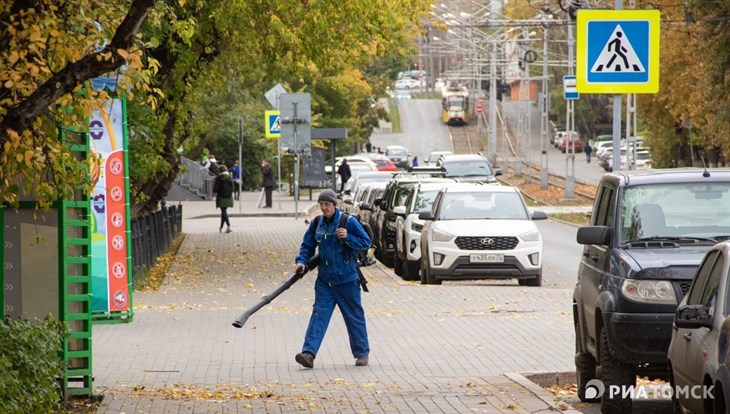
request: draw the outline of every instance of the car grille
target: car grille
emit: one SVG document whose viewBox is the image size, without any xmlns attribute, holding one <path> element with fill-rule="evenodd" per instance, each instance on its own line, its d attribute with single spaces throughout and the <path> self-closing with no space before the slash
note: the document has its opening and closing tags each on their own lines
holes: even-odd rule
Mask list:
<svg viewBox="0 0 730 414">
<path fill-rule="evenodd" d="M 516 237 L 491 237 L 485 236 L 475 237 L 472 236 L 468 237 L 457 237 L 455 241 L 456 245 L 462 250 L 512 250 L 518 245 L 519 241 Z"/>
<path fill-rule="evenodd" d="M 692 281 L 683 281 L 685 282 L 680 282 L 678 283 L 682 293 L 682 297 L 686 296 L 691 286 Z"/>
</svg>

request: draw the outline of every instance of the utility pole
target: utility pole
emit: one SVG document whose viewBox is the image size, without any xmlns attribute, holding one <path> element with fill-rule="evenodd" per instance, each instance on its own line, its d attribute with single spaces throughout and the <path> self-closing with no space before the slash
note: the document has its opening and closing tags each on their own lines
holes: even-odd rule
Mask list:
<svg viewBox="0 0 730 414">
<path fill-rule="evenodd" d="M 574 123 L 574 100 L 568 100 L 566 103 L 566 128 L 568 141 L 565 142 L 566 152 L 565 165 L 566 169 L 565 194 L 566 198 L 570 199 L 574 198 L 575 184 L 575 160 L 574 133 L 575 126 Z M 574 76 L 574 53 L 575 41 L 573 35 L 573 23 L 569 12 L 567 17 L 568 21 L 567 29 L 568 35 L 568 76 Z"/>
<path fill-rule="evenodd" d="M 612 162 L 613 171 L 619 171 L 620 167 L 621 127 L 622 105 L 622 97 L 619 93 L 613 96 L 613 122 L 612 127 L 613 131 L 612 143 L 614 156 Z M 623 4 L 622 0 L 615 0 L 615 9 L 618 10 L 623 9 Z"/>
<path fill-rule="evenodd" d="M 239 172 L 239 177 L 240 179 L 238 184 L 239 200 L 239 214 L 242 210 L 243 193 L 242 192 L 243 170 L 242 150 L 243 142 L 243 121 L 241 115 L 238 118 L 238 123 L 239 131 L 238 136 L 239 150 L 238 154 L 239 166 L 238 164 Z"/>
<path fill-rule="evenodd" d="M 542 76 L 541 117 L 541 154 L 540 158 L 541 174 L 541 178 L 540 189 L 548 189 L 548 151 L 549 111 L 550 93 L 548 89 L 548 74 L 547 70 L 548 50 L 548 27 L 543 24 L 543 55 Z"/>
</svg>

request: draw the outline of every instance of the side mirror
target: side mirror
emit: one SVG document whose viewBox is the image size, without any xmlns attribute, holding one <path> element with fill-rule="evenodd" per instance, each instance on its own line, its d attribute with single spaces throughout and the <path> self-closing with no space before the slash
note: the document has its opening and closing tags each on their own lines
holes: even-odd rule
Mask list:
<svg viewBox="0 0 730 414">
<path fill-rule="evenodd" d="M 588 245 L 610 245 L 612 234 L 612 229 L 605 226 L 586 226 L 578 229 L 576 239 L 579 244 Z"/>
<path fill-rule="evenodd" d="M 405 216 L 406 212 L 406 207 L 404 206 L 397 206 L 393 208 L 393 213 L 400 216 Z"/>
<path fill-rule="evenodd" d="M 494 176 L 499 176 L 504 174 L 503 170 L 501 169 L 496 169 L 494 172 Z"/>
<path fill-rule="evenodd" d="M 532 220 L 544 220 L 548 218 L 547 214 L 545 212 L 541 211 L 534 211 L 532 214 Z"/>
<path fill-rule="evenodd" d="M 434 215 L 433 217 L 432 211 L 428 210 L 424 210 L 419 213 L 418 218 L 422 220 L 434 220 Z"/>
<path fill-rule="evenodd" d="M 711 316 L 708 313 L 708 309 L 703 305 L 682 305 L 676 310 L 674 323 L 678 328 L 695 329 L 705 327 L 711 329 L 713 325 Z"/>
<path fill-rule="evenodd" d="M 369 203 L 363 203 L 361 204 L 360 205 L 360 209 L 363 210 L 372 211 L 372 209 Z"/>
</svg>

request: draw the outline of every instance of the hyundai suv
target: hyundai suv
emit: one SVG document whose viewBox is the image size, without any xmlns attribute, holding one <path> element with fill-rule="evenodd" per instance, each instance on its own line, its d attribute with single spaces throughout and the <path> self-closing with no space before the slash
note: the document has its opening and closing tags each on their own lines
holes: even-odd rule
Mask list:
<svg viewBox="0 0 730 414">
<path fill-rule="evenodd" d="M 601 399 L 602 413 L 630 413 L 632 402 L 625 394 L 608 391 L 626 389 L 636 383 L 636 374 L 663 379 L 667 378 L 667 352 L 672 333 L 672 323 L 677 305 L 689 288 L 698 265 L 709 249 L 718 242 L 730 238 L 730 169 L 675 169 L 671 170 L 640 170 L 610 173 L 603 176 L 598 186 L 589 226 L 578 229 L 577 242 L 584 245 L 573 300 L 573 312 L 576 343 L 575 359 L 579 398 L 584 401 Z M 594 387 L 599 379 L 606 390 L 603 394 L 585 391 L 588 386 Z"/>
<path fill-rule="evenodd" d="M 515 187 L 477 183 L 456 183 L 444 188 L 437 194 L 431 210 L 419 213 L 419 219 L 425 221 L 421 234 L 421 284 L 440 284 L 444 280 L 497 279 L 518 279 L 520 285 L 540 286 L 542 282 L 542 260 L 543 244 L 541 235 L 533 220 L 547 219 L 545 212 L 535 211 L 531 217 L 520 191 Z"/>
</svg>

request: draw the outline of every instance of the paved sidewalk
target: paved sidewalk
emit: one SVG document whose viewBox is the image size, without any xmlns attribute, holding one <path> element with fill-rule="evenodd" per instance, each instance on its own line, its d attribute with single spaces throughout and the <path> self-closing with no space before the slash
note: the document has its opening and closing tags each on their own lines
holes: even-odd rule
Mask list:
<svg viewBox="0 0 730 414">
<path fill-rule="evenodd" d="M 514 282 L 464 282 L 430 286 L 404 281 L 379 264 L 364 269 L 371 292 L 363 294 L 371 345 L 370 366 L 355 368 L 341 316 L 336 311 L 313 370 L 303 369 L 293 360 L 302 343 L 312 304 L 314 275 L 309 275 L 250 318 L 242 330 L 231 327 L 233 319 L 292 274 L 293 260 L 306 227 L 307 212 L 318 212 L 315 200 L 299 202 L 299 218 L 294 217 L 294 201 L 287 197 L 279 210 L 275 199 L 273 209 L 256 209 L 253 193 L 245 193 L 240 214 L 237 205 L 231 210 L 232 234 L 218 233 L 219 216 L 213 201 L 183 202 L 185 239 L 163 285 L 157 292 L 134 292 L 135 318 L 130 324 L 93 326 L 95 391 L 105 396 L 98 413 L 323 413 L 549 413 L 562 404 L 521 374 L 539 371 L 556 372 L 573 370 L 573 335 L 570 290 L 520 287 Z"/>
</svg>

